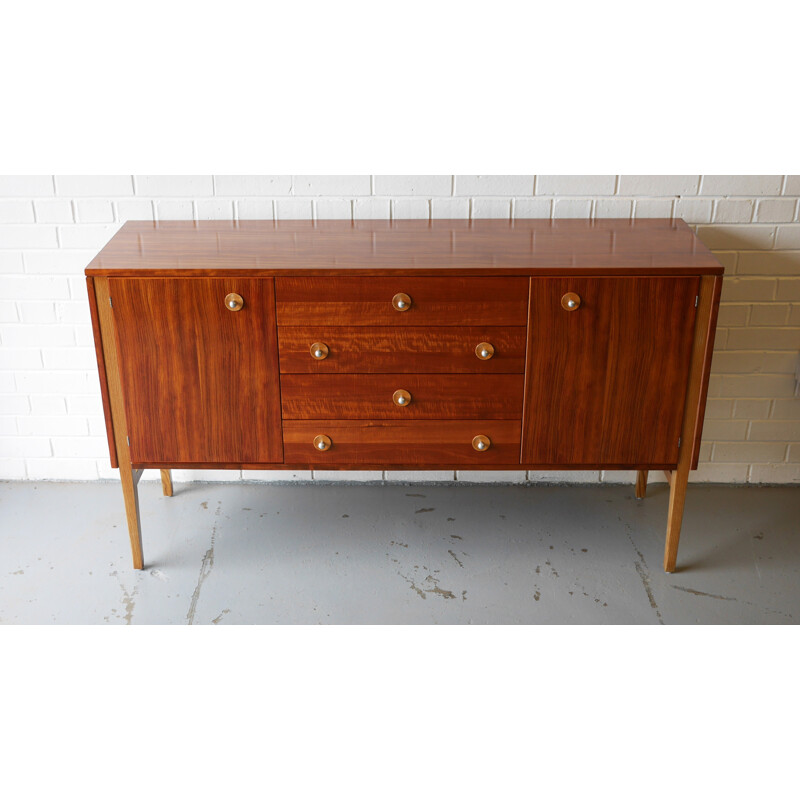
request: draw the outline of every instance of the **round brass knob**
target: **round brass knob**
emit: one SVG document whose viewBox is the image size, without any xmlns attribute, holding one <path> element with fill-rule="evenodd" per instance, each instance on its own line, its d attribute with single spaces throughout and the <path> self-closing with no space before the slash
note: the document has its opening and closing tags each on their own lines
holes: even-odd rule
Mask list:
<svg viewBox="0 0 800 800">
<path fill-rule="evenodd" d="M 238 311 L 242 309 L 244 302 L 242 296 L 236 293 L 229 293 L 225 298 L 225 305 L 228 310 L 234 311 Z"/>
<path fill-rule="evenodd" d="M 482 435 L 478 435 L 473 438 L 472 443 L 472 447 L 477 451 L 482 452 L 488 450 L 492 444 L 488 436 Z"/>
<path fill-rule="evenodd" d="M 488 360 L 492 358 L 495 352 L 493 345 L 487 342 L 480 342 L 475 349 L 475 353 L 478 358 L 482 360 Z"/>
<path fill-rule="evenodd" d="M 315 450 L 325 451 L 331 448 L 332 442 L 330 438 L 326 435 L 317 435 L 313 440 L 313 445 Z"/>
<path fill-rule="evenodd" d="M 409 405 L 411 401 L 411 395 L 408 391 L 400 389 L 394 392 L 392 398 L 394 403 L 399 406 L 403 407 Z"/>
<path fill-rule="evenodd" d="M 581 300 L 580 296 L 572 292 L 567 292 L 561 299 L 561 304 L 564 309 L 570 311 L 577 310 L 581 304 Z"/>
<path fill-rule="evenodd" d="M 317 360 L 324 360 L 329 354 L 329 349 L 325 343 L 316 342 L 311 345 L 310 349 L 310 353 L 313 358 Z"/>
<path fill-rule="evenodd" d="M 412 301 L 409 295 L 402 293 L 397 293 L 392 299 L 392 306 L 398 311 L 407 311 L 411 307 Z"/>
</svg>

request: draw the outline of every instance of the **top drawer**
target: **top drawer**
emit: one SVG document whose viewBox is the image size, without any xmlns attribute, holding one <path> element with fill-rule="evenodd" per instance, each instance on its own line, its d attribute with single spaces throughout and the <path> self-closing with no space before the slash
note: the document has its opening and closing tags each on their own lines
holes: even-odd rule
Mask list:
<svg viewBox="0 0 800 800">
<path fill-rule="evenodd" d="M 397 325 L 453 326 L 458 325 L 527 325 L 528 279 L 512 277 L 487 278 L 429 277 L 378 277 L 314 278 L 276 278 L 277 325 L 300 325 L 313 323 L 354 326 Z"/>
</svg>

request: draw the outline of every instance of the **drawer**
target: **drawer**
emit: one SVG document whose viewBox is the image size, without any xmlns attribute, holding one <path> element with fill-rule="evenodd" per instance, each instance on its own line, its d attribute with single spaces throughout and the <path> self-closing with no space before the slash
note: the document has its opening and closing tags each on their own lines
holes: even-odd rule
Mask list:
<svg viewBox="0 0 800 800">
<path fill-rule="evenodd" d="M 281 401 L 284 419 L 520 419 L 522 414 L 523 375 L 410 375 L 404 374 L 368 375 L 329 374 L 325 375 L 287 374 L 281 377 Z M 394 400 L 396 391 L 406 391 L 411 398 L 402 405 Z"/>
<path fill-rule="evenodd" d="M 528 278 L 461 278 L 451 277 L 417 278 L 412 276 L 393 278 L 276 278 L 277 325 L 303 325 L 316 324 L 358 326 L 387 325 L 401 326 L 527 325 Z M 407 297 L 397 299 L 399 294 Z"/>
<path fill-rule="evenodd" d="M 328 465 L 334 468 L 341 465 L 371 465 L 377 468 L 390 465 L 472 465 L 476 467 L 501 464 L 508 465 L 520 463 L 520 422 L 499 420 L 451 421 L 397 421 L 362 420 L 338 421 L 290 421 L 283 424 L 285 462 L 293 464 Z M 479 450 L 472 444 L 476 436 L 483 436 L 485 449 Z M 325 450 L 320 450 L 314 440 L 321 436 L 327 437 Z"/>
<path fill-rule="evenodd" d="M 280 372 L 289 373 L 523 373 L 525 363 L 526 327 L 395 327 L 391 326 L 361 327 L 332 327 L 319 325 L 302 327 L 286 326 L 279 329 Z"/>
</svg>

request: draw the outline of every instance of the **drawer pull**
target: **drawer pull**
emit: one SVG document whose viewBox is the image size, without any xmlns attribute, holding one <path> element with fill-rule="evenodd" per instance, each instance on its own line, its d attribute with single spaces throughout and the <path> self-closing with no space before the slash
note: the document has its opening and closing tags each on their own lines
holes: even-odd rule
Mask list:
<svg viewBox="0 0 800 800">
<path fill-rule="evenodd" d="M 397 293 L 392 299 L 392 304 L 395 310 L 403 312 L 410 309 L 412 302 L 410 296 L 404 293 Z"/>
<path fill-rule="evenodd" d="M 316 360 L 324 360 L 329 354 L 329 349 L 326 344 L 320 342 L 316 342 L 311 345 L 310 350 L 311 356 Z"/>
<path fill-rule="evenodd" d="M 318 435 L 313 439 L 313 443 L 315 450 L 324 451 L 330 449 L 332 445 L 332 441 L 328 436 L 324 435 Z"/>
<path fill-rule="evenodd" d="M 577 310 L 581 304 L 581 300 L 580 296 L 572 292 L 567 292 L 561 299 L 561 304 L 564 309 L 570 311 Z"/>
<path fill-rule="evenodd" d="M 482 435 L 478 435 L 473 438 L 472 442 L 472 446 L 476 451 L 483 452 L 489 449 L 491 445 L 491 441 L 488 436 Z"/>
<path fill-rule="evenodd" d="M 475 351 L 477 357 L 481 360 L 488 360 L 492 358 L 495 352 L 493 345 L 487 342 L 481 342 L 476 346 Z"/>
<path fill-rule="evenodd" d="M 411 401 L 411 395 L 408 391 L 400 389 L 394 392 L 392 398 L 394 403 L 399 406 L 403 407 L 409 405 Z"/>
<path fill-rule="evenodd" d="M 244 304 L 242 296 L 236 293 L 229 293 L 225 298 L 225 305 L 228 310 L 235 311 L 241 310 Z"/>
</svg>

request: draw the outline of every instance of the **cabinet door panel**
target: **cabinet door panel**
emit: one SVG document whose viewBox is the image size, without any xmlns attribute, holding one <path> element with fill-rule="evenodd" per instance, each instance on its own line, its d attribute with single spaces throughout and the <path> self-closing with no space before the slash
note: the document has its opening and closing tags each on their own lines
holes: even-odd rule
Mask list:
<svg viewBox="0 0 800 800">
<path fill-rule="evenodd" d="M 632 278 L 531 278 L 531 284 L 522 461 L 528 464 L 602 464 L 610 466 L 659 466 L 676 464 L 690 358 L 699 282 L 696 277 L 640 277 Z M 572 291 L 582 301 L 576 311 L 563 308 L 562 297 Z"/>
<path fill-rule="evenodd" d="M 282 461 L 280 401 L 273 279 L 130 278 L 109 280 L 131 452 L 132 463 L 176 462 L 181 463 L 266 463 Z M 237 293 L 245 300 L 242 308 L 234 312 L 225 307 L 226 294 Z"/>
</svg>

